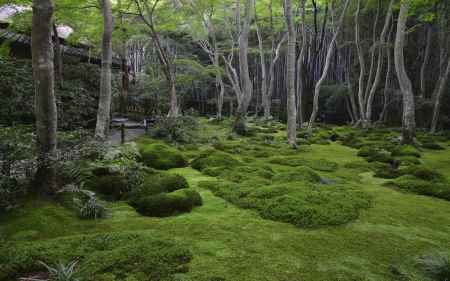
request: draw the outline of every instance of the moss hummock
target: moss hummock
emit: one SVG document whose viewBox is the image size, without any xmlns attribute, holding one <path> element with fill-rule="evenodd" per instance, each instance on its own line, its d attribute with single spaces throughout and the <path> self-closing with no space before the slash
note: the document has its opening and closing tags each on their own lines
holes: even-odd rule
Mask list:
<svg viewBox="0 0 450 281">
<path fill-rule="evenodd" d="M 187 166 L 187 161 L 184 157 L 182 153 L 176 149 L 167 145 L 160 143 L 152 143 L 148 144 L 139 144 L 139 149 L 143 163 L 148 166 L 157 169 L 163 170 L 167 170 L 173 168 L 178 168 Z"/>
<path fill-rule="evenodd" d="M 217 167 L 232 167 L 242 165 L 242 163 L 229 154 L 220 151 L 214 150 L 204 152 L 192 161 L 191 166 L 195 169 L 200 170 L 200 171 L 206 168 Z"/>
</svg>

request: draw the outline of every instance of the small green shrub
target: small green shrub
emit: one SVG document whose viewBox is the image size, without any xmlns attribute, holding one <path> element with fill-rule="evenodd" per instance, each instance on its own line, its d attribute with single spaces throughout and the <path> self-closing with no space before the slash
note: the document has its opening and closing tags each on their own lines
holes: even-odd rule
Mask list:
<svg viewBox="0 0 450 281">
<path fill-rule="evenodd" d="M 187 166 L 187 162 L 181 152 L 176 149 L 160 143 L 155 143 L 151 144 L 144 144 L 140 145 L 140 151 L 142 158 L 143 163 L 148 166 L 156 169 L 165 170 L 173 168 L 178 168 Z"/>
<path fill-rule="evenodd" d="M 51 266 L 46 264 L 43 262 L 38 262 L 46 268 L 49 274 L 49 280 L 54 281 L 79 281 L 79 279 L 75 277 L 77 272 L 76 273 L 75 267 L 77 263 L 77 261 L 72 261 L 67 264 L 65 264 L 60 261 L 55 266 Z"/>
<path fill-rule="evenodd" d="M 67 236 L 59 238 L 39 241 L 4 244 L 0 244 L 0 280 L 14 280 L 26 273 L 47 270 L 39 261 L 52 265 L 61 262 L 66 263 L 70 261 L 77 260 L 78 273 L 80 280 L 89 281 L 106 280 L 102 278 L 107 274 L 114 280 L 126 280 L 133 277 L 138 281 L 171 280 L 174 274 L 188 272 L 188 263 L 192 260 L 192 255 L 187 249 L 176 244 L 167 237 L 155 237 L 154 233 L 132 232 L 120 232 L 118 233 L 98 234 Z"/>
<path fill-rule="evenodd" d="M 192 161 L 191 165 L 193 168 L 201 171 L 206 168 L 217 167 L 232 167 L 242 165 L 242 163 L 230 155 L 220 151 L 215 150 L 209 151 L 203 153 Z"/>
<path fill-rule="evenodd" d="M 150 135 L 155 138 L 163 139 L 170 142 L 187 143 L 191 143 L 196 141 L 197 137 L 197 130 L 199 126 L 197 119 L 193 117 L 189 116 L 181 116 L 183 117 L 171 118 L 172 117 L 158 119 L 153 126 L 150 131 Z"/>
<path fill-rule="evenodd" d="M 418 260 L 418 264 L 423 271 L 430 277 L 437 281 L 446 281 L 450 280 L 450 256 L 448 253 L 444 253 L 440 252 L 442 253 L 438 253 L 421 257 Z"/>
<path fill-rule="evenodd" d="M 190 212 L 195 206 L 202 206 L 202 201 L 201 197 L 198 192 L 188 189 L 181 189 L 170 193 L 162 193 L 138 198 L 135 200 L 129 202 L 139 213 L 143 215 L 150 216 L 162 217 L 174 215 L 180 213 L 186 212 Z"/>
<path fill-rule="evenodd" d="M 80 218 L 87 219 L 98 219 L 103 218 L 105 217 L 107 213 L 107 209 L 106 208 L 95 196 L 91 196 L 91 197 L 79 206 L 79 214 Z"/>
<path fill-rule="evenodd" d="M 411 145 L 399 145 L 401 146 L 397 146 L 392 152 L 392 156 L 408 156 L 421 157 L 421 154 L 419 150 L 415 147 Z"/>
<path fill-rule="evenodd" d="M 86 182 L 86 187 L 95 191 L 105 196 L 106 199 L 111 200 L 118 200 L 122 199 L 125 194 L 129 191 L 127 181 L 125 177 L 119 174 L 112 174 L 109 175 L 94 176 Z"/>
</svg>

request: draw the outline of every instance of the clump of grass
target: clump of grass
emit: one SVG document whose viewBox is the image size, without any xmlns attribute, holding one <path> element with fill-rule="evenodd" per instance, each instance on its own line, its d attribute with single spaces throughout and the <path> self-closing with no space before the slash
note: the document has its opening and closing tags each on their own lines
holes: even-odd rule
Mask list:
<svg viewBox="0 0 450 281">
<path fill-rule="evenodd" d="M 154 233 L 121 232 L 108 234 L 108 239 L 104 239 L 105 234 L 78 235 L 46 240 L 13 244 L 0 245 L 1 254 L 0 259 L 0 280 L 15 280 L 23 274 L 46 269 L 38 260 L 50 265 L 62 262 L 77 260 L 78 273 L 80 280 L 92 281 L 103 280 L 106 275 L 111 276 L 110 280 L 140 280 L 144 281 L 157 280 L 171 280 L 174 274 L 188 272 L 188 263 L 192 260 L 192 255 L 189 250 L 176 244 L 168 238 L 155 237 Z"/>
</svg>

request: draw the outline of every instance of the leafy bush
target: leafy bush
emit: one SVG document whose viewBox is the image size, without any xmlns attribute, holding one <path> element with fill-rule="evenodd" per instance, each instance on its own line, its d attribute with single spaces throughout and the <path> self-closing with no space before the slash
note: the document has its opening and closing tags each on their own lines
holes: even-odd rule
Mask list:
<svg viewBox="0 0 450 281">
<path fill-rule="evenodd" d="M 95 176 L 86 182 L 86 186 L 91 189 L 105 196 L 110 200 L 118 200 L 122 199 L 125 194 L 129 192 L 128 185 L 126 177 L 118 173 L 115 174 Z"/>
<path fill-rule="evenodd" d="M 193 190 L 187 189 L 181 189 L 168 193 L 159 193 L 159 194 L 136 198 L 135 200 L 130 201 L 130 204 L 141 214 L 149 216 L 163 217 L 185 212 L 189 212 L 196 206 L 202 206 L 202 199 L 199 193 Z"/>
<path fill-rule="evenodd" d="M 143 163 L 148 166 L 156 169 L 167 170 L 167 169 L 184 167 L 188 164 L 181 152 L 176 149 L 160 143 L 154 143 L 152 144 L 140 144 L 140 151 Z"/>
<path fill-rule="evenodd" d="M 34 153 L 35 151 L 33 129 L 29 126 L 18 126 L 20 125 L 12 127 L 0 127 L 0 161 L 1 165 L 0 170 L 0 175 L 7 176 L 7 177 L 11 176 L 12 171 L 15 165 L 22 161 L 32 161 L 34 158 Z M 15 175 L 19 177 L 23 177 L 23 175 Z"/>
<path fill-rule="evenodd" d="M 15 207 L 17 203 L 18 199 L 20 199 L 25 193 L 24 187 L 20 186 L 15 178 L 7 177 L 0 177 L 0 211 L 7 211 Z"/>
<path fill-rule="evenodd" d="M 153 233 L 149 234 L 141 232 L 122 232 L 118 233 L 99 234 L 68 236 L 54 239 L 30 242 L 4 244 L 0 244 L 0 280 L 14 280 L 26 273 L 45 270 L 45 266 L 36 261 L 41 261 L 47 264 L 55 264 L 59 262 L 78 261 L 80 279 L 87 281 L 95 281 L 102 280 L 107 275 L 111 276 L 109 280 L 127 280 L 127 278 L 143 281 L 164 280 L 171 280 L 176 273 L 183 273 L 188 271 L 188 263 L 192 260 L 192 255 L 187 249 L 176 244 L 167 237 L 161 238 L 156 237 Z"/>
<path fill-rule="evenodd" d="M 217 167 L 230 167 L 242 165 L 242 163 L 228 154 L 217 150 L 213 150 L 211 151 L 207 151 L 203 153 L 192 161 L 191 165 L 193 168 L 201 171 L 206 168 Z"/>
<path fill-rule="evenodd" d="M 181 117 L 175 117 L 177 118 L 170 117 L 158 119 L 150 130 L 150 134 L 152 137 L 166 140 L 170 142 L 185 143 L 190 143 L 194 142 L 197 138 L 197 130 L 199 125 L 196 118 L 189 116 L 185 116 Z"/>
<path fill-rule="evenodd" d="M 418 263 L 422 270 L 429 276 L 434 280 L 439 281 L 446 281 L 450 280 L 450 256 L 448 253 L 444 253 L 440 252 L 442 253 L 438 253 L 421 257 L 418 259 Z"/>
<path fill-rule="evenodd" d="M 83 203 L 78 207 L 80 207 L 79 212 L 79 216 L 84 219 L 97 219 L 102 218 L 106 216 L 107 211 L 104 205 L 100 203 L 98 199 L 94 196 L 91 196 Z"/>
</svg>

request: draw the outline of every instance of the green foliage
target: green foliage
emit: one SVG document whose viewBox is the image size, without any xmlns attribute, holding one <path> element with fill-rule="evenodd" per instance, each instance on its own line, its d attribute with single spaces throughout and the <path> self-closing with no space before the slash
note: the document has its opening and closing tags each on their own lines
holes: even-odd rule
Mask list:
<svg viewBox="0 0 450 281">
<path fill-rule="evenodd" d="M 242 165 L 240 161 L 228 154 L 217 150 L 208 151 L 204 152 L 192 161 L 191 165 L 193 168 L 201 171 L 206 168 L 219 167 L 232 167 Z"/>
<path fill-rule="evenodd" d="M 368 145 L 366 146 L 362 146 L 359 151 L 357 155 L 365 158 L 368 162 L 372 162 L 376 161 L 377 162 L 390 163 L 394 160 L 393 159 L 390 152 L 383 149 L 379 149 L 379 148 Z"/>
<path fill-rule="evenodd" d="M 126 178 L 124 176 L 117 173 L 118 174 L 114 174 L 94 176 L 86 182 L 87 188 L 91 189 L 105 196 L 106 199 L 113 200 L 119 200 L 123 198 L 129 190 Z"/>
<path fill-rule="evenodd" d="M 421 268 L 430 277 L 437 281 L 445 281 L 450 280 L 450 254 L 442 252 L 439 252 L 434 254 L 430 255 L 423 256 L 418 259 L 418 264 Z"/>
<path fill-rule="evenodd" d="M 77 261 L 72 261 L 66 264 L 65 264 L 61 262 L 57 263 L 55 266 L 51 266 L 46 264 L 43 262 L 38 262 L 46 268 L 49 274 L 50 281 L 78 281 L 80 280 L 74 276 L 76 276 L 76 272 L 75 267 L 77 263 Z"/>
<path fill-rule="evenodd" d="M 107 215 L 107 210 L 105 206 L 93 195 L 87 198 L 84 202 L 80 201 L 79 208 L 79 214 L 80 218 L 87 219 L 98 219 L 103 218 Z"/>
<path fill-rule="evenodd" d="M 134 200 L 130 201 L 130 204 L 141 214 L 149 216 L 163 217 L 185 212 L 190 212 L 194 207 L 202 205 L 202 199 L 199 193 L 193 190 L 185 189 L 181 189 L 168 193 L 161 193 L 154 195 L 139 197 Z"/>
<path fill-rule="evenodd" d="M 321 181 L 321 177 L 315 172 L 310 168 L 302 166 L 294 169 L 291 169 L 287 171 L 278 173 L 273 177 L 273 181 L 277 183 L 287 183 L 299 181 L 302 181 L 314 183 L 318 183 Z"/>
<path fill-rule="evenodd" d="M 124 232 L 118 233 L 83 235 L 78 235 L 40 241 L 31 243 L 27 242 L 16 244 L 0 245 L 2 254 L 0 258 L 0 280 L 13 280 L 25 273 L 34 272 L 45 269 L 46 267 L 36 261 L 41 261 L 47 264 L 65 263 L 76 260 L 78 261 L 79 273 L 79 278 L 86 281 L 103 280 L 105 275 L 110 275 L 111 280 L 126 280 L 126 278 L 133 278 L 144 281 L 165 280 L 172 278 L 174 274 L 188 271 L 187 265 L 192 258 L 191 253 L 186 249 L 177 245 L 168 238 L 161 239 L 150 233 L 143 233 Z"/>
<path fill-rule="evenodd" d="M 8 211 L 12 209 L 16 206 L 18 201 L 25 193 L 25 188 L 19 184 L 15 178 L 3 176 L 0 179 L 0 213 L 3 211 Z"/>
<path fill-rule="evenodd" d="M 149 167 L 157 169 L 165 170 L 173 168 L 185 167 L 188 163 L 180 151 L 167 145 L 160 143 L 150 143 L 144 142 L 139 145 L 139 149 L 141 156 L 142 162 Z"/>
<path fill-rule="evenodd" d="M 175 117 L 177 118 L 170 117 L 158 119 L 153 126 L 150 131 L 150 135 L 155 138 L 163 139 L 169 142 L 184 143 L 190 143 L 194 142 L 197 138 L 198 123 L 196 119 L 187 115 L 182 117 Z"/>
</svg>

